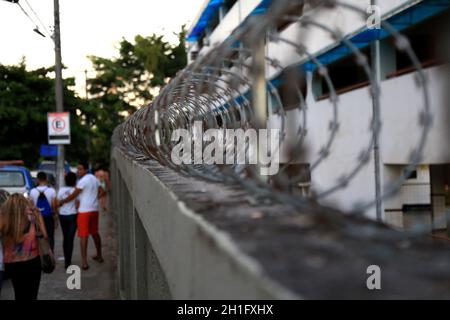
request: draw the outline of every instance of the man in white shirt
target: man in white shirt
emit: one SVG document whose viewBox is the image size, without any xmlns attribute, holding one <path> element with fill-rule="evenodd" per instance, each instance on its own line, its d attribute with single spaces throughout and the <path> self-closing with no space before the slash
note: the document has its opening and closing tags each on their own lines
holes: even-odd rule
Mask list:
<svg viewBox="0 0 450 320">
<path fill-rule="evenodd" d="M 80 243 L 82 259 L 82 269 L 86 271 L 89 267 L 87 260 L 87 247 L 89 234 L 93 238 L 97 253 L 93 258 L 95 260 L 99 262 L 103 262 L 101 246 L 101 239 L 98 231 L 99 209 L 98 197 L 103 195 L 104 191 L 100 186 L 96 177 L 88 172 L 88 164 L 86 163 L 80 162 L 77 167 L 77 172 L 79 179 L 74 192 L 67 198 L 59 201 L 57 205 L 61 206 L 73 200 L 78 197 L 79 203 L 77 222 L 78 226 L 78 236 L 80 239 Z"/>
<path fill-rule="evenodd" d="M 38 186 L 30 191 L 30 197 L 37 208 L 40 210 L 43 217 L 47 233 L 48 233 L 50 247 L 54 252 L 54 231 L 57 226 L 57 221 L 58 217 L 55 210 L 56 206 L 56 192 L 54 188 L 50 187 L 48 181 L 47 176 L 45 172 L 39 172 L 37 176 Z"/>
</svg>

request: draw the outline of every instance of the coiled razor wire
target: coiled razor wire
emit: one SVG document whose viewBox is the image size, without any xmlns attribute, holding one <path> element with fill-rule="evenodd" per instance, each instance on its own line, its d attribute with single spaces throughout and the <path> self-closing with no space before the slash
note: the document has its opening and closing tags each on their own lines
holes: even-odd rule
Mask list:
<svg viewBox="0 0 450 320">
<path fill-rule="evenodd" d="M 314 6 L 307 1 L 276 0 L 265 14 L 251 17 L 222 43 L 218 45 L 189 65 L 167 84 L 151 104 L 138 110 L 116 129 L 113 139 L 114 143 L 136 159 L 155 159 L 164 165 L 185 175 L 228 184 L 239 184 L 255 197 L 269 201 L 285 203 L 299 209 L 310 209 L 315 203 L 339 190 L 345 189 L 370 161 L 375 141 L 379 137 L 382 127 L 380 112 L 380 86 L 368 58 L 345 34 L 320 21 L 319 15 L 329 14 L 336 10 L 346 11 L 358 16 L 364 26 L 369 16 L 365 10 L 347 2 L 338 0 L 315 1 Z M 271 107 L 267 109 L 266 122 L 262 122 L 256 111 L 259 107 L 252 98 L 258 73 L 270 67 L 278 76 L 288 69 L 297 72 L 296 78 L 305 81 L 305 76 L 298 67 L 305 61 L 312 63 L 327 87 L 332 108 L 332 120 L 325 126 L 329 128 L 325 143 L 310 164 L 309 171 L 310 175 L 329 158 L 340 127 L 340 100 L 328 68 L 310 51 L 302 40 L 315 29 L 327 33 L 336 45 L 344 45 L 353 55 L 357 64 L 363 71 L 369 82 L 369 93 L 374 105 L 373 117 L 368 124 L 371 138 L 355 159 L 353 169 L 343 173 L 334 185 L 324 190 L 317 190 L 312 197 L 290 193 L 290 187 L 304 180 L 307 174 L 304 170 L 296 175 L 289 174 L 287 169 L 290 164 L 298 163 L 298 159 L 306 152 L 305 143 L 307 135 L 308 104 L 305 94 L 296 83 L 290 92 L 299 102 L 296 108 L 301 117 L 294 137 L 287 130 L 286 119 L 287 113 L 278 88 L 265 77 L 267 101 L 272 101 Z M 170 139 L 175 129 L 185 129 L 193 133 L 195 121 L 201 121 L 204 129 L 254 129 L 267 128 L 269 119 L 279 119 L 280 145 L 289 138 L 289 160 L 280 164 L 279 174 L 273 177 L 270 183 L 260 177 L 257 166 L 247 165 L 197 164 L 175 164 L 170 157 L 176 143 Z M 422 108 L 417 116 L 420 136 L 409 156 L 409 164 L 401 177 L 385 188 L 383 193 L 378 199 L 354 204 L 354 211 L 350 213 L 357 215 L 397 194 L 404 183 L 420 163 L 429 132 L 432 127 L 428 83 L 420 62 L 413 50 L 409 40 L 386 21 L 381 21 L 381 27 L 392 36 L 397 49 L 407 55 L 416 70 L 417 85 L 423 96 Z M 301 58 L 297 65 L 285 66 L 274 57 L 266 54 L 263 62 L 257 60 L 255 53 L 264 41 L 286 45 Z M 280 22 L 293 23 L 301 36 L 297 42 L 286 38 L 274 30 Z M 409 231 L 413 235 L 428 233 L 428 226 L 420 225 Z M 292 11 L 293 6 L 302 7 L 301 12 Z M 224 154 L 229 146 L 225 145 L 223 150 Z M 246 145 L 245 154 L 250 152 Z"/>
</svg>

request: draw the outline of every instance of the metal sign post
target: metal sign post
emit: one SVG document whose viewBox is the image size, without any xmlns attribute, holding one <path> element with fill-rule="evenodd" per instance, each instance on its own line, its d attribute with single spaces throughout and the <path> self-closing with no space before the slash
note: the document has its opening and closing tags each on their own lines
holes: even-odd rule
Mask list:
<svg viewBox="0 0 450 320">
<path fill-rule="evenodd" d="M 61 48 L 60 27 L 59 0 L 54 0 L 54 31 L 53 38 L 55 46 L 55 88 L 56 108 L 56 112 L 63 113 L 64 109 L 63 102 L 63 90 L 62 67 Z M 57 174 L 57 182 L 58 188 L 62 186 L 64 182 L 64 157 L 65 159 L 64 150 L 64 144 L 59 142 L 58 147 L 58 154 L 56 166 Z M 68 143 L 70 143 L 70 134 L 69 136 Z M 68 128 L 69 121 L 66 122 Z"/>
</svg>

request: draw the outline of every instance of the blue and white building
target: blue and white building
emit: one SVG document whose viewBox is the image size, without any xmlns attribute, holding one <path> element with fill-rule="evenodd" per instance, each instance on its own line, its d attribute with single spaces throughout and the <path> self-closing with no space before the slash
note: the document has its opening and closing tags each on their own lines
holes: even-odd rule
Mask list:
<svg viewBox="0 0 450 320">
<path fill-rule="evenodd" d="M 446 229 L 446 223 L 441 218 L 449 204 L 450 168 L 450 105 L 448 73 L 447 66 L 441 63 L 443 48 L 448 42 L 447 23 L 450 19 L 450 0 L 378 0 L 382 19 L 388 21 L 395 29 L 408 37 L 427 77 L 433 122 L 419 167 L 403 185 L 395 196 L 382 202 L 382 219 L 388 223 L 399 228 L 407 228 L 418 219 L 432 223 L 434 229 Z M 343 8 L 337 8 L 332 12 L 315 11 L 308 3 L 302 8 L 302 14 L 314 15 L 315 19 L 335 30 L 340 30 L 348 39 L 371 59 L 370 45 L 375 41 L 380 41 L 381 112 L 382 130 L 380 140 L 381 190 L 400 177 L 409 163 L 411 153 L 416 147 L 421 135 L 419 123 L 420 113 L 423 107 L 423 92 L 417 85 L 415 77 L 417 72 L 409 58 L 396 47 L 394 39 L 385 29 L 369 30 L 364 22 L 355 13 Z M 300 33 L 298 22 L 281 24 L 278 31 L 281 37 L 295 41 L 301 40 L 303 45 L 322 63 L 327 66 L 339 97 L 339 129 L 329 157 L 311 173 L 310 190 L 323 190 L 333 186 L 343 174 L 352 170 L 362 149 L 366 148 L 371 138 L 370 123 L 372 116 L 372 100 L 370 96 L 368 79 L 354 62 L 352 52 L 334 40 L 325 31 L 310 29 L 306 37 Z M 207 0 L 201 9 L 188 34 L 188 60 L 192 62 L 223 41 L 251 15 L 265 12 L 272 2 L 267 0 Z M 333 109 L 329 90 L 308 58 L 299 56 L 292 47 L 281 43 L 267 41 L 266 46 L 267 55 L 279 61 L 284 66 L 298 64 L 307 74 L 307 81 L 303 87 L 308 107 L 308 131 L 307 140 L 310 156 L 305 159 L 305 163 L 312 162 L 328 139 L 329 124 L 333 117 Z M 337 191 L 320 201 L 343 210 L 351 210 L 357 202 L 374 200 L 375 194 L 375 166 L 373 155 L 370 162 L 354 177 L 346 188 Z M 298 109 L 287 110 L 288 123 L 294 130 L 301 117 Z M 365 11 L 371 4 L 371 0 L 346 0 Z M 278 77 L 277 70 L 267 69 L 267 78 L 272 81 Z M 376 213 L 373 207 L 367 210 L 367 215 L 375 219 Z"/>
</svg>

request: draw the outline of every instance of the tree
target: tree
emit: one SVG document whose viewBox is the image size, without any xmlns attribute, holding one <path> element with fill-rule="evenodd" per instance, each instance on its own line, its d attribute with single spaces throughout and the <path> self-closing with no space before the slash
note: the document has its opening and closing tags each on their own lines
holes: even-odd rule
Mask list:
<svg viewBox="0 0 450 320">
<path fill-rule="evenodd" d="M 71 145 L 66 148 L 66 159 L 74 163 L 87 155 L 86 148 L 91 154 L 91 162 L 99 166 L 108 166 L 109 162 L 112 132 L 117 125 L 124 121 L 125 117 L 135 111 L 138 107 L 149 103 L 158 89 L 186 65 L 185 34 L 184 26 L 178 35 L 179 43 L 174 45 L 166 41 L 162 36 L 153 34 L 147 37 L 137 35 L 132 43 L 123 38 L 118 47 L 119 54 L 117 58 L 90 57 L 97 76 L 89 81 L 89 91 L 92 98 L 87 101 L 78 97 L 71 88 L 74 84 L 74 78 L 64 79 L 64 108 L 71 113 Z M 0 66 L 0 160 L 23 159 L 27 166 L 35 167 L 40 160 L 39 145 L 47 143 L 47 113 L 55 110 L 54 80 L 50 76 L 54 68 L 42 68 L 27 72 L 25 59 L 18 66 Z"/>
<path fill-rule="evenodd" d="M 8 66 L 0 65 L 0 160 L 20 159 L 24 160 L 27 166 L 34 167 L 38 164 L 40 156 L 39 152 L 40 144 L 47 144 L 47 112 L 52 112 L 55 108 L 54 80 L 48 76 L 54 70 L 50 68 L 42 68 L 27 72 L 25 59 L 17 66 Z M 71 116 L 72 144 L 67 151 L 67 159 L 78 160 L 78 155 L 83 153 L 85 137 L 88 132 L 77 117 Z M 76 109 L 82 107 L 83 101 L 75 96 L 74 92 L 68 88 L 74 85 L 74 78 L 64 80 L 64 100 L 66 110 L 75 115 Z"/>
<path fill-rule="evenodd" d="M 139 107 L 147 104 L 154 98 L 153 93 L 158 91 L 173 76 L 186 65 L 187 61 L 185 43 L 186 31 L 183 25 L 181 32 L 177 34 L 179 40 L 178 44 L 171 44 L 160 35 L 153 34 L 146 37 L 137 34 L 133 43 L 123 38 L 119 44 L 117 58 L 106 58 L 94 56 L 90 57 L 97 76 L 89 80 L 89 92 L 92 98 L 82 111 L 88 125 L 91 129 L 92 139 L 91 161 L 97 166 L 108 166 L 111 146 L 110 141 L 113 131 L 117 125 L 124 121 L 125 117 L 133 112 Z"/>
</svg>

